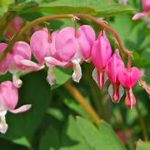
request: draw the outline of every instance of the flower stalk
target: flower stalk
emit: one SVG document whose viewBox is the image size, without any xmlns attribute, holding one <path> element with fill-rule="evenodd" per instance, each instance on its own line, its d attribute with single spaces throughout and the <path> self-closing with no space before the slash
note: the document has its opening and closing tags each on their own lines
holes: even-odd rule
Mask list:
<svg viewBox="0 0 150 150">
<path fill-rule="evenodd" d="M 88 114 L 89 116 L 93 121 L 96 125 L 97 126 L 99 126 L 101 118 L 100 120 L 100 118 L 95 111 L 88 103 L 86 100 L 81 94 L 78 89 L 77 89 L 69 82 L 67 82 L 64 86 L 70 94 L 71 95 L 72 95 L 77 102 L 81 105 Z"/>
<path fill-rule="evenodd" d="M 117 42 L 120 48 L 124 54 L 128 58 L 128 62 L 127 66 L 131 67 L 132 56 L 132 52 L 128 50 L 125 48 L 124 47 L 122 42 L 119 36 L 115 30 L 113 29 L 107 24 L 102 20 L 98 19 L 95 17 L 85 14 L 61 14 L 59 15 L 53 15 L 40 17 L 25 25 L 14 37 L 9 43 L 7 48 L 0 56 L 0 62 L 5 58 L 8 53 L 12 48 L 15 42 L 20 39 L 20 38 L 23 34 L 24 32 L 28 30 L 34 26 L 39 24 L 45 21 L 48 21 L 56 19 L 73 18 L 77 17 L 79 18 L 92 20 L 95 23 L 99 25 L 105 30 L 106 30 L 113 35 Z"/>
</svg>

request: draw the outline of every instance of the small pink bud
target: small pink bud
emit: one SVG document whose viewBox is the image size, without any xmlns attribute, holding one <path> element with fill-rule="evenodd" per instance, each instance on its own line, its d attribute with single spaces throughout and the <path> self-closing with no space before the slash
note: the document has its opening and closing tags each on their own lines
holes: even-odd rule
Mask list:
<svg viewBox="0 0 150 150">
<path fill-rule="evenodd" d="M 23 19 L 20 17 L 15 17 L 12 21 L 9 27 L 8 26 L 8 31 L 5 33 L 5 37 L 8 39 L 12 38 L 15 33 L 19 32 L 19 31 L 23 25 L 24 23 Z"/>
<path fill-rule="evenodd" d="M 105 68 L 107 64 L 109 59 L 110 59 L 112 52 L 111 46 L 107 37 L 106 36 L 105 32 L 103 31 L 101 31 L 98 38 L 94 43 L 93 47 L 92 48 L 91 57 L 92 55 L 92 61 L 96 69 L 94 70 L 97 70 L 97 76 L 93 71 L 93 76 L 96 81 L 97 79 L 96 83 L 97 82 L 100 88 L 102 88 L 104 84 L 104 76 Z"/>
<path fill-rule="evenodd" d="M 149 20 L 150 6 L 150 0 L 142 0 L 142 6 L 143 12 L 140 12 L 135 14 L 132 19 L 134 20 L 138 20 L 144 17 L 145 17 L 146 22 L 149 22 L 150 18 Z"/>
<path fill-rule="evenodd" d="M 130 89 L 126 91 L 125 103 L 126 107 L 131 108 L 135 106 L 136 104 L 136 98 L 133 93 L 132 89 Z"/>
<path fill-rule="evenodd" d="M 125 67 L 123 62 L 119 54 L 119 51 L 118 48 L 109 60 L 106 68 L 106 71 L 108 78 L 110 81 L 112 85 L 112 87 L 109 87 L 108 91 L 113 101 L 113 102 L 117 102 L 118 103 L 120 101 L 121 97 L 123 95 L 122 91 L 123 92 L 122 88 L 120 86 L 120 81 L 119 83 L 118 77 L 119 71 L 120 73 L 123 68 L 124 70 L 124 66 Z M 113 87 L 113 91 L 111 91 L 112 89 Z"/>
<path fill-rule="evenodd" d="M 109 41 L 104 31 L 101 31 L 98 38 L 94 43 L 92 50 L 92 61 L 94 65 L 97 69 L 101 70 L 105 69 L 105 68 L 107 64 L 109 59 L 110 59 L 112 52 L 111 46 Z"/>
<path fill-rule="evenodd" d="M 1 61 L 0 66 L 0 74 L 5 74 L 8 70 L 11 58 L 9 54 Z M 7 44 L 5 43 L 0 43 L 0 54 L 4 52 L 7 47 Z"/>
<path fill-rule="evenodd" d="M 142 0 L 142 7 L 144 12 L 150 12 L 150 0 Z"/>
<path fill-rule="evenodd" d="M 133 67 L 129 69 L 125 68 L 120 72 L 119 73 L 119 77 L 118 75 L 120 83 L 126 88 L 129 89 L 131 88 L 136 84 L 140 77 L 140 72 L 138 68 L 134 67 Z"/>
<path fill-rule="evenodd" d="M 134 67 L 128 69 L 126 68 L 124 68 L 119 74 L 119 79 L 120 83 L 126 88 L 126 90 L 125 105 L 129 108 L 131 108 L 136 105 L 136 99 L 132 91 L 132 87 L 136 84 L 140 77 L 140 72 L 138 68 Z"/>
</svg>

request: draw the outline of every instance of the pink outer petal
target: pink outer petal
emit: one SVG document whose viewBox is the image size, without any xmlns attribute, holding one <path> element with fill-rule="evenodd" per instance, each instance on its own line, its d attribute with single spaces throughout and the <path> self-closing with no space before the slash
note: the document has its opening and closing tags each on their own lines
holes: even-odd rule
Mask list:
<svg viewBox="0 0 150 150">
<path fill-rule="evenodd" d="M 13 28 L 15 31 L 19 31 L 20 30 L 22 25 L 23 25 L 24 22 L 22 18 L 20 17 L 15 17 L 11 24 Z"/>
<path fill-rule="evenodd" d="M 3 74 L 7 72 L 8 70 L 8 69 L 10 62 L 11 58 L 9 54 L 7 54 L 7 55 L 2 61 L 0 64 L 0 74 Z M 6 47 L 7 49 L 7 44 L 5 43 L 0 43 L 0 54 L 5 51 Z"/>
<path fill-rule="evenodd" d="M 28 43 L 27 43 L 23 41 L 18 41 L 18 43 L 17 41 L 13 47 L 13 52 L 12 50 L 13 54 L 14 55 L 19 55 L 23 57 L 25 59 L 31 59 L 31 49 Z"/>
<path fill-rule="evenodd" d="M 45 61 L 48 65 L 53 66 L 65 66 L 69 63 L 67 62 L 60 61 L 52 57 L 45 57 Z"/>
<path fill-rule="evenodd" d="M 117 49 L 115 53 L 113 55 L 109 60 L 106 68 L 106 72 L 108 77 L 112 84 L 115 84 L 119 82 L 118 79 L 118 73 L 123 69 L 124 69 L 125 66 L 122 59 L 121 58 L 119 54 L 119 50 Z"/>
<path fill-rule="evenodd" d="M 25 66 L 26 66 L 26 67 L 25 71 L 28 72 L 38 71 L 44 68 L 45 66 L 44 65 L 40 65 L 32 61 L 24 59 L 24 60 L 21 61 L 21 64 Z"/>
<path fill-rule="evenodd" d="M 11 81 L 5 81 L 1 83 L 0 88 L 0 93 L 1 95 L 5 105 L 7 109 L 14 109 L 16 107 L 18 100 L 18 90 L 13 84 Z"/>
<path fill-rule="evenodd" d="M 132 18 L 132 20 L 138 20 L 144 17 L 145 15 L 146 17 L 146 13 L 142 12 L 140 13 L 136 13 Z"/>
<path fill-rule="evenodd" d="M 49 44 L 48 40 L 49 38 L 48 31 L 42 30 L 40 30 L 35 32 L 34 33 L 31 37 L 30 43 L 33 54 L 37 60 L 40 64 L 43 63 L 44 59 L 45 55 L 46 57 L 49 52 Z"/>
<path fill-rule="evenodd" d="M 107 37 L 106 36 L 105 32 L 103 31 L 102 31 L 99 36 L 97 40 L 95 41 L 93 46 L 92 49 L 92 54 L 91 52 L 92 57 L 92 61 L 94 64 L 94 65 L 96 68 L 101 70 L 105 68 L 107 64 L 110 57 L 111 57 L 112 51 L 111 46 Z"/>
<path fill-rule="evenodd" d="M 27 105 L 24 105 L 16 109 L 9 109 L 9 111 L 15 114 L 22 113 L 28 111 L 31 107 L 33 105 L 29 104 L 25 104 Z"/>
<path fill-rule="evenodd" d="M 125 88 L 129 89 L 133 87 L 139 79 L 140 77 L 140 72 L 138 68 L 134 67 L 132 67 L 132 69 L 131 67 L 129 71 L 127 68 L 124 68 L 120 73 L 119 71 L 118 78 L 120 82 Z"/>
<path fill-rule="evenodd" d="M 70 61 L 72 59 L 76 52 L 76 46 L 75 31 L 72 27 L 67 27 L 65 28 L 60 31 L 59 32 L 56 38 L 56 47 L 57 53 L 59 57 L 62 61 Z"/>
<path fill-rule="evenodd" d="M 51 42 L 49 46 L 49 54 L 48 55 L 53 57 L 57 57 L 56 51 L 56 47 L 55 44 L 56 38 L 59 32 L 60 31 L 56 31 L 52 33 L 51 36 Z"/>
<path fill-rule="evenodd" d="M 150 10 L 150 0 L 142 0 L 142 7 L 145 12 L 149 12 Z"/>
<path fill-rule="evenodd" d="M 78 30 L 77 34 L 78 38 L 78 39 L 80 50 L 84 58 L 84 59 L 88 59 L 91 53 L 92 46 L 95 40 L 95 38 L 96 36 L 94 31 L 93 28 L 88 25 L 82 25 Z"/>
</svg>

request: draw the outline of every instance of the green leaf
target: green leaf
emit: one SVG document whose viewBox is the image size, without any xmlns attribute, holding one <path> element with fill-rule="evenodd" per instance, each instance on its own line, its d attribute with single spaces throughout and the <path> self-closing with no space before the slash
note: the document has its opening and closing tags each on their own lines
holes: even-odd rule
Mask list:
<svg viewBox="0 0 150 150">
<path fill-rule="evenodd" d="M 148 142 L 138 141 L 137 144 L 136 150 L 150 150 L 150 142 Z"/>
<path fill-rule="evenodd" d="M 56 128 L 51 126 L 45 132 L 41 139 L 40 146 L 39 145 L 39 150 L 57 150 L 55 149 L 64 150 L 92 150 L 85 141 L 81 134 L 79 133 L 77 125 L 75 119 L 70 115 L 67 122 L 66 122 L 62 128 L 62 129 L 61 133 L 58 129 L 56 131 Z"/>
<path fill-rule="evenodd" d="M 56 0 L 58 1 L 54 1 L 43 3 L 43 1 L 39 7 L 32 7 L 32 8 L 27 5 L 28 6 L 16 7 L 11 7 L 10 11 L 12 11 L 18 13 L 19 15 L 22 14 L 40 13 L 45 15 L 54 14 L 59 14 L 80 13 L 84 13 L 92 15 L 101 16 L 113 16 L 119 14 L 131 12 L 135 11 L 132 7 L 126 6 L 122 6 L 116 3 L 110 3 L 106 0 L 107 1 L 97 0 L 92 1 L 90 0 L 83 1 L 77 0 Z"/>
<path fill-rule="evenodd" d="M 14 0 L 1 0 L 0 3 L 0 16 L 3 16 L 4 13 L 6 13 L 10 4 L 14 3 Z"/>
<path fill-rule="evenodd" d="M 71 78 L 72 70 L 73 69 L 70 69 L 66 68 L 68 69 L 60 68 L 56 67 L 54 70 L 54 71 L 56 78 L 56 83 L 53 87 L 52 85 L 52 89 L 54 89 L 60 86 L 70 79 Z"/>
<path fill-rule="evenodd" d="M 39 150 L 55 150 L 59 148 L 59 136 L 58 131 L 53 127 L 51 126 L 47 129 L 49 130 L 46 130 L 45 134 L 42 136 L 39 148 Z"/>
<path fill-rule="evenodd" d="M 86 140 L 89 145 L 95 150 L 125 150 L 125 149 L 124 145 L 120 142 L 115 133 L 112 129 L 110 125 L 103 121 L 100 122 L 99 128 L 97 128 L 89 121 L 79 117 L 77 119 L 77 123 L 80 131 L 83 136 Z"/>
<path fill-rule="evenodd" d="M 63 128 L 61 138 L 61 149 L 59 150 L 92 150 L 89 146 L 85 141 L 81 134 L 80 133 L 77 125 L 75 119 L 71 116 L 70 115 L 68 121 Z"/>
<path fill-rule="evenodd" d="M 27 139 L 28 138 L 23 137 L 13 140 L 13 143 L 20 145 L 25 146 L 29 148 L 31 147 L 31 145 Z"/>
</svg>

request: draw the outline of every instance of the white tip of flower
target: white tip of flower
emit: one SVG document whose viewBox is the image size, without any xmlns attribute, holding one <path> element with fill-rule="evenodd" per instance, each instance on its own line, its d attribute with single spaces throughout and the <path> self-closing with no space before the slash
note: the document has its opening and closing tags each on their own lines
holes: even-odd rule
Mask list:
<svg viewBox="0 0 150 150">
<path fill-rule="evenodd" d="M 79 84 L 79 82 L 82 77 L 82 72 L 80 64 L 78 61 L 74 60 L 73 62 L 72 60 L 73 65 L 73 69 L 74 71 L 72 75 L 72 77 L 73 81 L 78 82 Z"/>
<path fill-rule="evenodd" d="M 0 112 L 0 133 L 5 134 L 8 128 L 8 124 L 6 122 L 5 116 L 7 112 L 8 111 L 4 111 Z"/>
<path fill-rule="evenodd" d="M 0 133 L 5 134 L 8 128 L 8 124 L 6 122 L 4 123 L 0 123 Z"/>
<path fill-rule="evenodd" d="M 113 98 L 113 88 L 111 83 L 110 86 L 108 88 L 108 93 L 110 96 L 112 100 Z"/>
<path fill-rule="evenodd" d="M 18 76 L 19 75 L 14 74 L 13 77 L 13 84 L 18 88 L 20 88 L 21 87 L 23 82 L 22 81 Z"/>
<path fill-rule="evenodd" d="M 27 104 L 25 105 L 24 105 L 18 108 L 13 110 L 8 110 L 11 112 L 15 114 L 22 113 L 27 111 L 33 106 L 31 104 Z"/>
<path fill-rule="evenodd" d="M 115 91 L 114 92 L 115 88 L 114 90 L 112 85 L 111 83 L 108 89 L 108 92 L 113 102 L 118 103 L 119 103 L 120 100 L 124 93 L 124 90 L 122 86 L 120 84 L 119 87 L 118 91 L 119 93 L 118 92 L 119 96 L 118 94 L 119 98 L 118 100 L 114 100 L 113 95 Z"/>
<path fill-rule="evenodd" d="M 96 68 L 95 67 L 92 73 L 92 76 L 95 82 L 98 84 L 98 76 Z"/>
<path fill-rule="evenodd" d="M 48 72 L 47 75 L 47 80 L 48 82 L 51 86 L 55 84 L 56 82 L 56 77 L 54 73 L 54 70 L 52 66 L 49 66 Z"/>
</svg>

